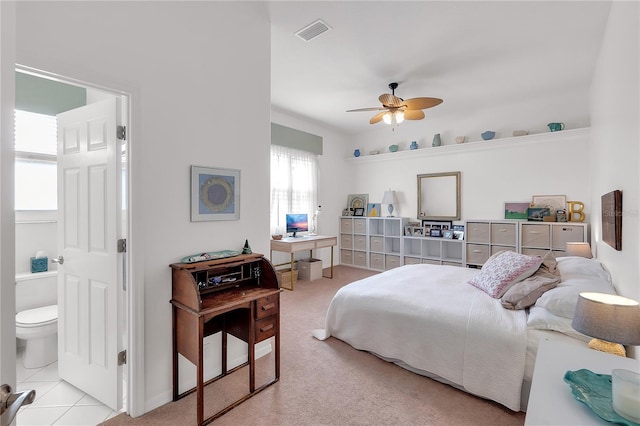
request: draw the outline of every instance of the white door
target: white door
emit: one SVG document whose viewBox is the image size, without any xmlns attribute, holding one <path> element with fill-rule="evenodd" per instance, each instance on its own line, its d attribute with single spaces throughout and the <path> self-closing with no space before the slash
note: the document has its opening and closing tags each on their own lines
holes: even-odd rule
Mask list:
<svg viewBox="0 0 640 426">
<path fill-rule="evenodd" d="M 118 263 L 121 255 L 117 251 L 117 237 L 120 233 L 118 186 L 120 182 L 120 143 L 116 136 L 119 101 L 115 98 L 58 114 L 58 206 L 59 212 L 58 253 L 63 259 L 58 269 L 58 305 L 59 309 L 58 362 L 59 376 L 111 408 L 119 410 L 122 403 L 121 371 L 116 358 L 121 345 L 118 335 L 120 329 Z"/>
</svg>

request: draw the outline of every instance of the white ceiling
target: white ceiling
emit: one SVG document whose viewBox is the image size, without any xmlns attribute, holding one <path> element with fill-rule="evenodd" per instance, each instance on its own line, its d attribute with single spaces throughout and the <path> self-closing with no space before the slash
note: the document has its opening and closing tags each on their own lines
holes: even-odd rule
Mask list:
<svg viewBox="0 0 640 426">
<path fill-rule="evenodd" d="M 368 122 L 375 112 L 345 112 L 349 109 L 379 106 L 378 95 L 389 92 L 388 83 L 399 82 L 396 95 L 406 99 L 420 96 L 442 98 L 444 103 L 435 107 L 465 114 L 487 105 L 506 104 L 533 97 L 553 95 L 555 99 L 563 91 L 588 91 L 609 12 L 610 2 L 583 1 L 289 1 L 268 3 L 272 26 L 271 101 L 275 108 L 314 120 L 351 134 L 367 130 L 372 126 Z M 331 30 L 308 42 L 297 37 L 294 33 L 320 18 L 331 26 Z"/>
</svg>

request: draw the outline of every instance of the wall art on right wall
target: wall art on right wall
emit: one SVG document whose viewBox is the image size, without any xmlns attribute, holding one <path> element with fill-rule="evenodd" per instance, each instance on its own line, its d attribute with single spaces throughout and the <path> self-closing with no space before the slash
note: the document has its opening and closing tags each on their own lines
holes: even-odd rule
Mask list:
<svg viewBox="0 0 640 426">
<path fill-rule="evenodd" d="M 602 213 L 601 211 L 602 225 L 602 237 L 604 242 L 605 242 L 615 249 L 620 251 L 622 247 L 621 239 L 622 235 L 622 191 L 618 190 L 613 191 L 605 194 L 601 197 Z"/>
</svg>

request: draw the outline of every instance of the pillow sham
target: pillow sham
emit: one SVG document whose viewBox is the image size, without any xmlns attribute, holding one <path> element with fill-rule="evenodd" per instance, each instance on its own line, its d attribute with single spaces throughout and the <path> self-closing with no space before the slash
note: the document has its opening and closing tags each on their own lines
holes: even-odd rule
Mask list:
<svg viewBox="0 0 640 426">
<path fill-rule="evenodd" d="M 547 291 L 556 287 L 560 281 L 560 277 L 559 273 L 556 269 L 556 260 L 552 253 L 548 252 L 543 258 L 542 263 L 538 270 L 531 276 L 523 280 L 512 285 L 501 298 L 501 303 L 504 308 L 516 310 L 524 309 L 532 305 Z"/>
<path fill-rule="evenodd" d="M 467 282 L 495 298 L 501 298 L 510 286 L 532 275 L 539 267 L 542 262 L 542 258 L 538 256 L 529 256 L 510 251 L 504 251 L 486 262 L 479 273 Z"/>
<path fill-rule="evenodd" d="M 544 308 L 555 315 L 570 319 L 573 317 L 580 292 L 594 292 L 612 294 L 617 294 L 610 282 L 603 280 L 599 277 L 588 277 L 584 276 L 567 279 L 563 277 L 557 287 L 550 290 L 541 295 L 539 299 L 536 301 L 535 306 Z"/>
<path fill-rule="evenodd" d="M 555 315 L 543 308 L 534 306 L 530 308 L 527 323 L 528 327 L 535 329 L 556 331 L 580 340 L 587 342 L 591 340 L 591 337 L 585 335 L 573 329 L 571 319 L 566 318 Z"/>
<path fill-rule="evenodd" d="M 566 257 L 559 257 L 557 260 L 557 268 L 560 272 L 561 277 L 563 281 L 571 278 L 582 277 L 592 278 L 596 277 L 607 282 L 611 283 L 612 281 L 610 274 L 604 269 L 601 263 L 594 259 L 590 259 L 582 257 L 572 256 L 568 256 Z"/>
</svg>

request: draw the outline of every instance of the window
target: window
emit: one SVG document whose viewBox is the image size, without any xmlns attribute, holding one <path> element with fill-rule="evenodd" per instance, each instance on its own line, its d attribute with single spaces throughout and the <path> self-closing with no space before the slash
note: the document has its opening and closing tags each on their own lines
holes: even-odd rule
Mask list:
<svg viewBox="0 0 640 426">
<path fill-rule="evenodd" d="M 309 152 L 289 148 L 277 145 L 271 145 L 271 204 L 270 225 L 271 233 L 285 233 L 285 213 L 307 213 L 312 219 L 317 203 L 317 188 L 318 160 L 317 155 Z"/>
<path fill-rule="evenodd" d="M 51 116 L 16 110 L 15 117 L 15 210 L 57 210 L 57 165 L 56 161 L 57 141 L 57 121 L 55 116 Z"/>
</svg>

